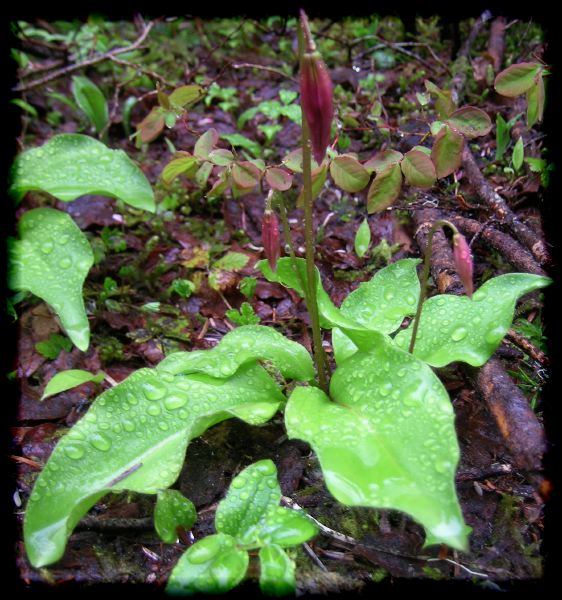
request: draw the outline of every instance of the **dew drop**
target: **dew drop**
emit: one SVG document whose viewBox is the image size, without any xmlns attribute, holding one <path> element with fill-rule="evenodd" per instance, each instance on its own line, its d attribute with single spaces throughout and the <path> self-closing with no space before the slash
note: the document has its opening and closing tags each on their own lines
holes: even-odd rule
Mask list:
<svg viewBox="0 0 562 600">
<path fill-rule="evenodd" d="M 415 302 L 415 298 L 413 295 L 409 294 L 410 295 L 406 296 L 406 302 L 411 305 L 413 305 Z"/>
<path fill-rule="evenodd" d="M 267 461 L 258 466 L 258 470 L 261 474 L 266 475 L 271 475 L 275 474 L 276 470 L 276 468 L 273 462 Z"/>
<path fill-rule="evenodd" d="M 49 254 L 53 251 L 54 245 L 52 241 L 47 241 L 41 245 L 41 251 L 45 254 Z"/>
<path fill-rule="evenodd" d="M 151 383 L 147 382 L 142 385 L 143 392 L 147 399 L 152 401 L 161 399 L 165 395 L 167 390 L 166 386 L 158 382 L 153 382 Z"/>
<path fill-rule="evenodd" d="M 57 240 L 60 245 L 66 245 L 70 239 L 68 234 L 62 234 Z"/>
<path fill-rule="evenodd" d="M 384 296 L 385 300 L 389 301 L 393 299 L 394 298 L 394 294 L 391 290 L 387 290 L 384 294 Z"/>
<path fill-rule="evenodd" d="M 70 458 L 74 460 L 77 460 L 81 458 L 84 454 L 84 450 L 83 448 L 79 446 L 74 445 L 72 446 L 66 446 L 65 449 L 65 454 Z"/>
<path fill-rule="evenodd" d="M 152 416 L 155 416 L 161 413 L 161 408 L 159 404 L 150 404 L 146 410 L 147 413 Z"/>
<path fill-rule="evenodd" d="M 69 257 L 65 257 L 59 262 L 59 266 L 63 269 L 67 269 L 72 265 L 72 261 Z"/>
<path fill-rule="evenodd" d="M 107 451 L 111 449 L 112 444 L 110 440 L 101 434 L 96 433 L 91 436 L 89 441 L 93 447 L 101 451 Z"/>
<path fill-rule="evenodd" d="M 240 489 L 244 487 L 246 485 L 246 481 L 245 478 L 241 477 L 237 477 L 232 481 L 231 486 L 232 487 L 236 489 Z"/>
<path fill-rule="evenodd" d="M 240 499 L 244 501 L 245 501 L 249 499 L 249 493 L 244 491 L 240 493 Z"/>
<path fill-rule="evenodd" d="M 187 396 L 174 395 L 170 395 L 165 398 L 164 402 L 164 406 L 169 410 L 174 410 L 179 408 L 183 406 L 187 403 Z"/>
<path fill-rule="evenodd" d="M 466 337 L 467 333 L 467 329 L 463 327 L 459 327 L 453 331 L 451 335 L 451 339 L 454 341 L 460 341 L 464 339 Z"/>
<path fill-rule="evenodd" d="M 129 432 L 133 432 L 135 429 L 135 424 L 131 421 L 127 419 L 123 421 L 123 427 L 125 431 Z"/>
<path fill-rule="evenodd" d="M 159 427 L 162 431 L 166 431 L 169 430 L 169 424 L 165 421 L 160 421 L 158 425 Z"/>
</svg>

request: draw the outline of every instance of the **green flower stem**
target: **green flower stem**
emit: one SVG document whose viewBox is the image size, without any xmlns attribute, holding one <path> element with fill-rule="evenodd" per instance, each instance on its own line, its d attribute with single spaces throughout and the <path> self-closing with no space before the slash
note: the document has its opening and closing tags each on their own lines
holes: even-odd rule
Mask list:
<svg viewBox="0 0 562 600">
<path fill-rule="evenodd" d="M 303 290 L 306 291 L 306 286 L 296 261 L 296 257 L 295 248 L 290 230 L 286 208 L 282 197 L 279 195 L 276 199 L 276 205 L 279 209 L 279 212 L 283 228 L 284 236 L 285 240 L 289 247 L 289 253 L 293 268 L 299 280 L 299 282 Z"/>
<path fill-rule="evenodd" d="M 423 269 L 420 280 L 421 286 L 418 304 L 414 320 L 412 335 L 409 347 L 409 353 L 413 353 L 415 345 L 422 309 L 427 293 L 427 284 L 429 277 L 429 272 L 431 263 L 433 239 L 434 235 L 438 228 L 446 226 L 450 228 L 454 233 L 458 233 L 457 229 L 451 222 L 444 220 L 439 220 L 434 222 L 429 231 L 428 237 L 428 241 L 425 253 Z"/>
</svg>

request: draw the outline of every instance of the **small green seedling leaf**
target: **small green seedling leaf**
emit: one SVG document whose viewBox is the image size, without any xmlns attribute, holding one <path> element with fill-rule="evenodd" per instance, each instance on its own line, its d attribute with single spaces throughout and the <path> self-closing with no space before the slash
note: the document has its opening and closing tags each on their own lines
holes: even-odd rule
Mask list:
<svg viewBox="0 0 562 600">
<path fill-rule="evenodd" d="M 166 588 L 166 593 L 173 596 L 177 595 L 181 596 L 201 593 L 208 594 L 221 594 L 230 590 L 240 583 L 246 574 L 249 562 L 248 551 L 236 547 L 233 537 L 219 533 L 201 539 L 191 546 L 181 557 L 171 573 Z"/>
<path fill-rule="evenodd" d="M 202 98 L 205 94 L 204 89 L 198 85 L 186 85 L 175 89 L 168 98 L 169 102 L 174 106 L 178 107 L 185 108 L 193 104 Z"/>
<path fill-rule="evenodd" d="M 154 195 L 151 186 L 142 172 L 122 150 L 112 150 L 93 138 L 78 134 L 61 134 L 55 136 L 42 146 L 25 151 L 17 156 L 12 167 L 10 192 L 18 201 L 27 191 L 38 190 L 48 192 L 61 201 L 70 201 L 85 194 L 96 194 L 119 198 L 131 206 L 153 212 L 155 211 Z"/>
<path fill-rule="evenodd" d="M 11 99 L 11 103 L 17 106 L 35 118 L 39 117 L 37 111 L 32 105 L 20 98 Z"/>
<path fill-rule="evenodd" d="M 464 145 L 464 139 L 462 135 L 446 125 L 440 130 L 435 140 L 431 153 L 431 158 L 435 166 L 437 177 L 440 178 L 446 177 L 454 172 L 460 167 L 462 160 L 462 152 Z"/>
<path fill-rule="evenodd" d="M 399 196 L 402 184 L 402 171 L 399 163 L 390 163 L 382 171 L 378 172 L 374 180 L 369 189 L 367 198 L 368 202 L 367 207 L 369 214 L 382 211 L 394 203 Z"/>
<path fill-rule="evenodd" d="M 330 399 L 317 387 L 297 387 L 291 395 L 284 412 L 288 437 L 301 439 L 310 444 L 318 456 L 328 489 L 344 505 L 403 510 L 422 524 L 426 531 L 426 545 L 443 543 L 460 550 L 467 550 L 467 529 L 456 495 L 454 477 L 459 458 L 459 449 L 454 428 L 454 413 L 445 388 L 429 367 L 408 353 L 398 349 L 383 333 L 371 332 L 374 343 L 370 352 L 358 352 L 337 367 L 330 384 Z"/>
<path fill-rule="evenodd" d="M 302 148 L 298 148 L 289 153 L 282 159 L 282 163 L 289 169 L 294 172 L 302 173 L 303 165 Z M 312 157 L 311 163 L 312 171 L 316 170 L 320 167 Z"/>
<path fill-rule="evenodd" d="M 441 367 L 455 361 L 462 361 L 474 366 L 481 366 L 488 360 L 499 345 L 512 323 L 516 300 L 521 296 L 537 289 L 545 287 L 552 282 L 549 278 L 531 274 L 513 273 L 499 276 L 489 280 L 474 293 L 471 299 L 465 296 L 437 295 L 427 300 L 423 306 L 413 354 L 433 367 Z M 396 334 L 395 341 L 400 348 L 407 349 L 411 340 L 412 326 Z"/>
<path fill-rule="evenodd" d="M 180 527 L 187 531 L 191 529 L 197 518 L 197 513 L 195 507 L 191 501 L 184 496 L 178 490 L 166 489 L 158 492 L 157 499 L 154 511 L 154 525 L 157 532 L 162 541 L 169 544 L 176 543 L 178 538 L 177 528 Z"/>
<path fill-rule="evenodd" d="M 469 139 L 486 135 L 490 132 L 492 125 L 491 119 L 486 112 L 478 108 L 470 106 L 464 106 L 453 112 L 445 122 L 454 129 L 462 134 Z"/>
<path fill-rule="evenodd" d="M 449 90 L 442 90 L 436 86 L 433 82 L 426 80 L 425 85 L 427 91 L 436 96 L 435 108 L 440 119 L 445 119 L 456 109 L 456 105 L 452 99 L 452 92 Z"/>
<path fill-rule="evenodd" d="M 355 251 L 358 257 L 362 258 L 366 253 L 370 244 L 371 240 L 371 232 L 367 217 L 362 222 L 357 230 L 355 237 L 354 244 Z"/>
<path fill-rule="evenodd" d="M 72 81 L 72 93 L 77 104 L 95 127 L 98 134 L 106 127 L 109 121 L 109 116 L 107 102 L 101 90 L 90 80 L 86 77 L 82 76 L 73 76 Z"/>
<path fill-rule="evenodd" d="M 214 164 L 220 166 L 227 166 L 236 159 L 233 154 L 230 150 L 219 148 L 211 151 L 208 156 L 208 160 Z"/>
<path fill-rule="evenodd" d="M 545 101 L 545 95 L 544 80 L 541 72 L 537 77 L 537 82 L 527 92 L 527 127 L 530 128 L 538 122 L 542 121 L 543 117 Z"/>
<path fill-rule="evenodd" d="M 47 384 L 41 397 L 42 400 L 87 382 L 101 383 L 104 379 L 105 373 L 101 372 L 96 374 L 93 374 L 87 371 L 77 369 L 73 369 L 60 372 L 54 375 Z"/>
<path fill-rule="evenodd" d="M 251 153 L 256 158 L 260 156 L 262 152 L 261 146 L 256 142 L 238 133 L 232 134 L 221 134 L 220 137 L 226 140 L 234 147 L 239 147 L 243 148 Z"/>
<path fill-rule="evenodd" d="M 10 245 L 8 286 L 15 290 L 27 290 L 47 302 L 57 314 L 67 335 L 79 349 L 85 351 L 89 345 L 90 332 L 82 295 L 83 284 L 94 261 L 94 255 L 86 237 L 68 214 L 51 208 L 37 208 L 26 212 L 17 224 L 21 240 L 15 240 Z"/>
<path fill-rule="evenodd" d="M 195 289 L 195 285 L 192 281 L 181 278 L 175 278 L 172 282 L 168 288 L 167 293 L 175 293 L 184 298 L 189 298 Z"/>
<path fill-rule="evenodd" d="M 172 159 L 162 170 L 161 177 L 164 182 L 168 184 L 172 182 L 176 177 L 182 174 L 186 174 L 191 171 L 192 167 L 199 164 L 199 158 L 190 155 L 188 156 L 180 156 L 182 157 Z"/>
<path fill-rule="evenodd" d="M 58 334 L 51 334 L 47 340 L 44 340 L 35 344 L 35 349 L 43 356 L 48 359 L 53 360 L 57 359 L 61 351 L 70 352 L 72 348 L 72 341 L 66 337 Z"/>
<path fill-rule="evenodd" d="M 419 149 L 414 148 L 405 154 L 403 159 L 400 164 L 403 173 L 409 185 L 422 188 L 428 188 L 433 186 L 436 180 L 436 172 L 435 167 L 430 157 L 424 152 Z"/>
<path fill-rule="evenodd" d="M 237 271 L 245 267 L 249 260 L 249 256 L 243 253 L 238 252 L 230 251 L 218 260 L 213 264 L 213 268 L 221 269 L 227 271 Z"/>
<path fill-rule="evenodd" d="M 523 165 L 524 155 L 524 147 L 522 137 L 519 137 L 514 147 L 512 155 L 512 163 L 515 171 L 519 171 Z"/>
<path fill-rule="evenodd" d="M 362 190 L 369 182 L 370 176 L 367 170 L 357 159 L 350 155 L 341 155 L 336 157 L 331 161 L 330 168 L 330 173 L 336 185 L 345 191 L 352 193 Z"/>
<path fill-rule="evenodd" d="M 245 325 L 254 325 L 258 324 L 260 320 L 259 316 L 255 314 L 253 308 L 247 301 L 241 304 L 240 310 L 232 309 L 227 310 L 225 313 L 228 319 L 237 324 L 242 326 Z"/>
<path fill-rule="evenodd" d="M 495 160 L 498 161 L 502 158 L 510 142 L 510 133 L 509 135 L 510 128 L 509 124 L 505 121 L 503 117 L 498 113 L 496 117 L 496 145 Z"/>
<path fill-rule="evenodd" d="M 239 284 L 239 288 L 241 292 L 245 297 L 249 299 L 253 297 L 256 288 L 257 282 L 256 278 L 252 277 L 244 277 Z"/>
<path fill-rule="evenodd" d="M 207 159 L 211 151 L 213 150 L 217 143 L 219 138 L 218 132 L 213 128 L 211 128 L 201 135 L 197 141 L 194 147 L 194 155 L 202 159 Z"/>
<path fill-rule="evenodd" d="M 535 85 L 536 79 L 543 68 L 539 63 L 524 62 L 511 65 L 496 76 L 494 84 L 494 87 L 499 94 L 510 97 L 516 97 L 528 91 Z"/>
<path fill-rule="evenodd" d="M 260 575 L 259 582 L 262 593 L 271 596 L 278 597 L 290 594 L 294 594 L 296 589 L 295 566 L 294 562 L 279 545 L 270 544 L 261 548 L 259 552 L 260 568 Z"/>
</svg>

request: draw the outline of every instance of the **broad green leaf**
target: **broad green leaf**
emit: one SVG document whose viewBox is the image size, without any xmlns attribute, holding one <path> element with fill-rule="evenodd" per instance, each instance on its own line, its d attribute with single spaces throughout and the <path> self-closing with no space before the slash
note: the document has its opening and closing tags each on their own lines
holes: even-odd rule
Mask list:
<svg viewBox="0 0 562 600">
<path fill-rule="evenodd" d="M 292 90 L 285 89 L 281 89 L 280 91 L 279 89 L 279 97 L 283 104 L 287 105 L 294 101 L 297 98 L 298 94 L 296 91 Z"/>
<path fill-rule="evenodd" d="M 119 198 L 131 206 L 153 212 L 155 209 L 154 196 L 151 186 L 142 172 L 122 150 L 112 150 L 93 138 L 78 134 L 61 134 L 55 136 L 42 146 L 25 151 L 16 157 L 12 170 L 10 193 L 18 200 L 27 192 L 33 190 L 47 191 L 61 201 L 70 201 L 85 194 L 96 194 Z"/>
<path fill-rule="evenodd" d="M 259 183 L 261 176 L 260 170 L 255 165 L 248 161 L 241 161 L 233 164 L 231 174 L 238 187 L 244 190 L 249 190 L 254 188 Z"/>
<path fill-rule="evenodd" d="M 436 96 L 435 109 L 441 119 L 445 119 L 456 109 L 456 105 L 452 99 L 452 92 L 449 90 L 442 90 L 430 81 L 426 80 L 425 82 L 425 86 L 428 91 Z"/>
<path fill-rule="evenodd" d="M 57 359 L 61 351 L 70 352 L 73 345 L 72 341 L 65 336 L 57 334 L 51 334 L 48 339 L 35 343 L 35 349 L 43 356 L 51 360 Z"/>
<path fill-rule="evenodd" d="M 508 124 L 498 112 L 496 119 L 496 146 L 495 159 L 496 161 L 500 160 L 503 156 L 510 142 L 510 133 L 509 135 L 510 128 Z"/>
<path fill-rule="evenodd" d="M 8 286 L 15 290 L 27 290 L 47 302 L 57 314 L 67 335 L 80 350 L 85 351 L 89 345 L 90 332 L 82 295 L 83 284 L 94 261 L 94 256 L 88 240 L 68 214 L 49 208 L 37 208 L 26 212 L 19 221 L 18 228 L 21 239 L 10 244 Z"/>
<path fill-rule="evenodd" d="M 221 134 L 220 137 L 228 141 L 232 146 L 237 147 L 241 147 L 249 151 L 256 158 L 260 156 L 262 152 L 261 146 L 256 142 L 238 133 L 232 134 Z"/>
<path fill-rule="evenodd" d="M 435 166 L 437 177 L 442 178 L 447 176 L 454 172 L 460 167 L 462 160 L 462 152 L 464 145 L 464 139 L 462 135 L 446 125 L 441 129 L 434 142 L 431 153 L 431 158 Z"/>
<path fill-rule="evenodd" d="M 484 111 L 478 108 L 470 106 L 464 106 L 453 112 L 446 121 L 446 123 L 469 139 L 486 135 L 490 132 L 492 125 L 489 115 Z"/>
<path fill-rule="evenodd" d="M 158 137 L 163 131 L 165 124 L 165 111 L 162 107 L 158 106 L 152 109 L 149 113 L 136 127 L 140 137 L 140 141 L 143 143 L 149 143 Z M 140 147 L 139 143 L 136 147 Z"/>
<path fill-rule="evenodd" d="M 403 173 L 409 185 L 422 188 L 428 188 L 434 185 L 436 178 L 435 166 L 428 155 L 420 150 L 416 149 L 412 149 L 404 155 L 404 157 L 400 164 Z"/>
<path fill-rule="evenodd" d="M 230 251 L 214 263 L 212 267 L 222 269 L 228 271 L 236 271 L 241 269 L 247 264 L 249 260 L 249 256 L 243 253 L 238 252 Z"/>
<path fill-rule="evenodd" d="M 524 62 L 524 63 L 513 64 L 498 74 L 495 79 L 494 87 L 499 94 L 510 97 L 515 97 L 528 91 L 535 83 L 537 75 L 541 72 L 543 68 L 541 64 L 537 63 Z"/>
<path fill-rule="evenodd" d="M 331 401 L 319 388 L 297 387 L 286 405 L 285 420 L 289 437 L 302 439 L 310 444 L 318 456 L 328 489 L 336 499 L 346 505 L 403 510 L 422 524 L 426 531 L 426 545 L 443 543 L 460 550 L 467 550 L 467 530 L 455 492 L 454 477 L 459 457 L 459 450 L 454 427 L 454 413 L 446 391 L 439 380 L 429 367 L 406 352 L 400 350 L 383 334 L 373 332 L 379 341 L 369 353 L 359 352 L 342 363 L 334 373 L 330 385 Z"/>
<path fill-rule="evenodd" d="M 263 368 L 254 363 L 242 366 L 230 379 L 216 378 L 200 373 L 175 376 L 160 369 L 140 369 L 116 386 L 106 391 L 96 399 L 84 417 L 60 440 L 37 480 L 27 506 L 24 523 L 24 536 L 27 553 L 32 564 L 37 568 L 57 561 L 63 554 L 67 538 L 81 518 L 99 499 L 110 491 L 127 490 L 153 495 L 173 484 L 182 468 L 188 442 L 216 423 L 234 416 L 257 425 L 266 421 L 276 412 L 284 397 L 278 387 Z"/>
<path fill-rule="evenodd" d="M 154 526 L 160 538 L 166 543 L 171 544 L 176 543 L 178 538 L 177 527 L 181 527 L 186 530 L 190 530 L 194 524 L 197 518 L 197 513 L 195 507 L 192 502 L 176 490 L 166 489 L 158 492 L 157 499 L 154 511 Z"/>
<path fill-rule="evenodd" d="M 204 89 L 200 86 L 196 85 L 186 85 L 175 89 L 168 98 L 169 102 L 173 105 L 185 108 L 189 105 L 193 104 L 203 97 L 205 93 Z"/>
<path fill-rule="evenodd" d="M 226 149 L 215 149 L 210 152 L 208 158 L 213 164 L 221 166 L 226 166 L 234 161 L 234 156 L 232 152 Z"/>
<path fill-rule="evenodd" d="M 273 168 L 268 168 L 265 172 L 265 178 L 270 187 L 278 191 L 285 191 L 291 188 L 293 179 L 291 174 L 284 170 L 276 167 L 271 167 Z"/>
<path fill-rule="evenodd" d="M 318 533 L 318 529 L 304 513 L 279 506 L 281 492 L 277 479 L 277 470 L 272 460 L 266 459 L 252 464 L 234 478 L 225 499 L 219 503 L 215 518 L 215 525 L 218 532 L 229 534 L 240 544 L 249 548 L 271 543 L 286 547 L 303 543 Z"/>
<path fill-rule="evenodd" d="M 462 361 L 474 366 L 481 366 L 487 361 L 499 345 L 512 323 L 516 301 L 520 296 L 549 285 L 550 279 L 537 275 L 518 273 L 513 273 L 499 276 L 489 280 L 474 293 L 471 299 L 465 296 L 437 295 L 427 300 L 423 306 L 414 351 L 414 355 L 434 367 L 441 367 L 455 361 Z M 396 335 L 395 342 L 404 350 L 409 347 L 412 326 Z"/>
<path fill-rule="evenodd" d="M 82 76 L 72 76 L 72 91 L 77 104 L 95 127 L 99 134 L 106 126 L 109 120 L 109 116 L 107 102 L 101 90 L 90 80 L 86 77 Z"/>
<path fill-rule="evenodd" d="M 514 147 L 512 155 L 512 163 L 515 170 L 518 171 L 520 170 L 523 164 L 524 156 L 524 147 L 522 137 L 519 138 Z"/>
<path fill-rule="evenodd" d="M 94 374 L 84 370 L 72 369 L 57 373 L 48 382 L 41 397 L 41 401 L 51 396 L 73 388 L 87 382 L 101 383 L 106 375 L 102 372 Z"/>
<path fill-rule="evenodd" d="M 354 245 L 355 251 L 358 257 L 363 257 L 366 253 L 368 249 L 371 239 L 371 232 L 367 217 L 362 222 L 357 230 L 354 241 Z"/>
<path fill-rule="evenodd" d="M 527 92 L 527 127 L 530 128 L 536 123 L 542 121 L 543 117 L 545 100 L 545 92 L 543 76 L 542 77 L 542 72 L 538 75 L 536 84 L 531 87 Z"/>
<path fill-rule="evenodd" d="M 370 159 L 363 163 L 364 168 L 370 173 L 375 172 L 379 174 L 386 170 L 388 166 L 399 164 L 403 157 L 403 154 L 393 149 L 386 149 L 378 152 Z"/>
<path fill-rule="evenodd" d="M 163 169 L 161 175 L 162 180 L 166 183 L 171 183 L 176 177 L 189 171 L 195 165 L 199 164 L 199 159 L 194 156 L 182 156 L 181 157 L 172 159 Z"/>
<path fill-rule="evenodd" d="M 279 545 L 270 544 L 261 548 L 259 552 L 260 568 L 260 575 L 259 582 L 262 593 L 270 596 L 274 596 L 278 597 L 290 594 L 294 594 L 296 589 L 295 566 L 294 562 Z"/>
<path fill-rule="evenodd" d="M 188 549 L 181 557 L 171 573 L 166 588 L 166 594 L 184 596 L 202 593 L 207 594 L 221 594 L 230 590 L 240 583 L 245 576 L 249 562 L 248 551 L 237 548 L 234 539 L 230 536 L 218 533 L 199 540 Z"/>
<path fill-rule="evenodd" d="M 368 202 L 367 208 L 369 213 L 378 212 L 383 210 L 392 204 L 399 196 L 402 184 L 402 174 L 400 164 L 395 163 L 389 165 L 376 175 L 369 189 L 367 198 Z"/>
<path fill-rule="evenodd" d="M 219 344 L 210 350 L 172 353 L 159 363 L 157 367 L 159 371 L 176 374 L 185 373 L 205 373 L 214 377 L 230 377 L 244 364 L 258 360 L 267 360 L 272 362 L 285 378 L 307 381 L 314 377 L 314 370 L 311 357 L 304 346 L 287 338 L 272 328 L 258 325 L 248 325 L 239 327 L 228 333 L 223 337 Z"/>
<path fill-rule="evenodd" d="M 302 148 L 297 148 L 297 149 L 289 153 L 282 159 L 282 163 L 289 169 L 294 172 L 302 173 L 303 166 L 302 168 L 303 161 L 302 152 Z M 311 162 L 311 167 L 313 171 L 317 170 L 320 167 L 312 157 Z"/>
<path fill-rule="evenodd" d="M 219 138 L 218 133 L 213 127 L 202 134 L 197 141 L 194 147 L 194 155 L 198 157 L 203 159 L 207 159 L 210 153 L 213 149 L 217 143 Z"/>
<path fill-rule="evenodd" d="M 208 180 L 213 168 L 213 164 L 207 161 L 203 161 L 195 174 L 194 178 L 199 187 L 204 188 L 206 187 Z"/>
<path fill-rule="evenodd" d="M 369 182 L 370 176 L 367 170 L 357 159 L 350 155 L 341 155 L 336 157 L 331 161 L 330 168 L 330 173 L 336 185 L 345 191 L 352 193 L 362 190 Z"/>
</svg>

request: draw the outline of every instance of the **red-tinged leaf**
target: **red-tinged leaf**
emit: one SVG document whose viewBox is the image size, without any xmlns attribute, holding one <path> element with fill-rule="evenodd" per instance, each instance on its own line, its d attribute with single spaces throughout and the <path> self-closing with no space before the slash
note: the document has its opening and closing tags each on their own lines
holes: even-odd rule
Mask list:
<svg viewBox="0 0 562 600">
<path fill-rule="evenodd" d="M 485 135 L 489 133 L 492 127 L 492 123 L 490 118 L 486 112 L 478 108 L 470 106 L 464 106 L 451 114 L 446 122 L 453 128 L 461 133 L 469 139 Z"/>
<path fill-rule="evenodd" d="M 219 136 L 217 131 L 213 127 L 201 135 L 197 141 L 194 148 L 194 154 L 199 157 L 204 159 L 208 158 L 210 153 L 218 141 Z"/>
<path fill-rule="evenodd" d="M 165 124 L 165 118 L 163 109 L 160 107 L 154 107 L 151 111 L 136 127 L 140 134 L 140 138 L 143 143 L 148 143 L 150 142 L 160 135 L 164 128 Z"/>
<path fill-rule="evenodd" d="M 242 161 L 233 164 L 232 171 L 232 176 L 236 184 L 236 186 L 242 190 L 248 190 L 254 188 L 259 182 L 261 174 L 259 170 L 255 165 L 248 161 Z"/>
<path fill-rule="evenodd" d="M 515 97 L 528 91 L 535 83 L 537 75 L 543 70 L 542 64 L 537 63 L 525 62 L 512 65 L 501 72 L 496 77 L 494 83 L 494 87 L 499 94 L 509 97 Z"/>
<path fill-rule="evenodd" d="M 320 193 L 323 188 L 325 182 L 327 177 L 327 165 L 324 163 L 321 167 L 314 169 L 311 174 L 312 184 L 312 200 L 314 200 Z M 304 191 L 302 188 L 297 199 L 297 207 L 302 208 L 304 200 Z"/>
<path fill-rule="evenodd" d="M 229 150 L 225 149 L 215 149 L 210 152 L 208 156 L 208 160 L 214 164 L 220 166 L 226 166 L 234 161 L 234 157 L 233 153 Z"/>
<path fill-rule="evenodd" d="M 174 106 L 185 107 L 196 102 L 205 95 L 204 89 L 198 85 L 186 85 L 175 89 L 169 96 L 169 100 Z"/>
<path fill-rule="evenodd" d="M 215 182 L 210 190 L 206 196 L 209 199 L 213 199 L 222 196 L 229 187 L 229 178 L 228 171 L 226 170 L 220 174 L 219 178 Z"/>
<path fill-rule="evenodd" d="M 400 165 L 396 163 L 390 164 L 376 176 L 368 191 L 368 201 L 367 208 L 369 213 L 378 212 L 383 210 L 392 204 L 398 197 L 400 193 L 402 182 L 402 175 Z"/>
<path fill-rule="evenodd" d="M 199 162 L 199 158 L 192 156 L 181 156 L 183 157 L 172 159 L 164 168 L 161 174 L 161 178 L 165 183 L 169 183 L 179 175 L 185 173 L 190 170 L 193 166 Z"/>
<path fill-rule="evenodd" d="M 334 158 L 330 165 L 330 173 L 336 185 L 345 191 L 351 193 L 357 192 L 363 189 L 369 183 L 370 175 L 367 170 L 357 159 L 350 155 L 341 155 Z"/>
<path fill-rule="evenodd" d="M 441 119 L 445 119 L 456 109 L 456 105 L 452 99 L 452 94 L 450 90 L 442 90 L 430 81 L 426 80 L 425 85 L 427 91 L 436 96 L 435 109 Z"/>
<path fill-rule="evenodd" d="M 430 156 L 423 152 L 417 149 L 413 149 L 404 155 L 402 162 L 400 163 L 401 169 L 409 185 L 422 188 L 429 188 L 433 186 L 436 180 L 436 170 Z"/>
<path fill-rule="evenodd" d="M 435 166 L 436 172 L 438 178 L 446 177 L 455 171 L 460 167 L 462 159 L 462 152 L 464 145 L 464 139 L 462 135 L 445 125 L 437 135 L 431 153 L 431 158 Z"/>
<path fill-rule="evenodd" d="M 273 167 L 266 170 L 265 173 L 265 178 L 270 187 L 278 191 L 284 191 L 289 190 L 292 184 L 293 178 L 291 174 L 282 169 Z"/>
<path fill-rule="evenodd" d="M 527 91 L 527 127 L 530 128 L 536 123 L 542 121 L 544 109 L 545 97 L 544 80 L 541 72 L 538 77 L 537 83 Z"/>
<path fill-rule="evenodd" d="M 395 150 L 387 149 L 376 153 L 375 155 L 362 164 L 369 173 L 375 172 L 379 174 L 391 164 L 397 164 L 403 159 L 403 154 Z"/>
<path fill-rule="evenodd" d="M 302 154 L 302 147 L 288 153 L 282 160 L 282 163 L 290 170 L 294 172 L 302 173 L 302 165 L 303 161 Z M 313 158 L 311 159 L 312 170 L 318 169 L 319 166 Z"/>
</svg>

